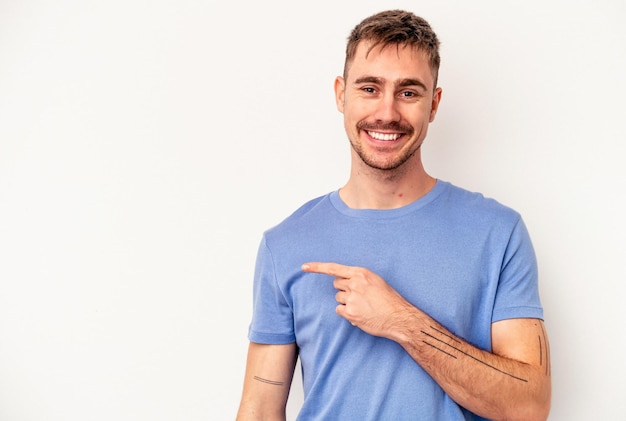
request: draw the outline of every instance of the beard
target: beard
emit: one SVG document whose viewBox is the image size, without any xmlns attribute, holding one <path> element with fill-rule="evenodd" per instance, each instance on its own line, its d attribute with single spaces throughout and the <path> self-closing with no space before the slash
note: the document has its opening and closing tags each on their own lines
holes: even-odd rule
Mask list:
<svg viewBox="0 0 626 421">
<path fill-rule="evenodd" d="M 368 166 L 373 169 L 385 171 L 392 171 L 397 169 L 409 160 L 421 147 L 421 142 L 416 145 L 418 146 L 402 152 L 398 155 L 394 155 L 387 158 L 378 157 L 375 153 L 369 154 L 364 150 L 361 144 L 350 139 L 351 146 L 363 162 Z M 402 124 L 398 122 L 380 123 L 368 123 L 364 121 L 357 122 L 357 129 L 360 131 L 392 131 L 400 133 L 404 136 L 412 137 L 414 130 L 410 125 Z"/>
</svg>

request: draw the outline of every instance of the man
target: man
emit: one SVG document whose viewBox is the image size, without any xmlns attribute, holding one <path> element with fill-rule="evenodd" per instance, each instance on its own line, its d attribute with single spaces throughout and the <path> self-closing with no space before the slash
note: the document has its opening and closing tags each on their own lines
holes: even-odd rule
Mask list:
<svg viewBox="0 0 626 421">
<path fill-rule="evenodd" d="M 250 346 L 238 420 L 283 419 L 296 359 L 300 357 L 303 373 L 304 401 L 299 420 L 546 420 L 549 410 L 551 389 L 548 342 L 538 293 L 536 260 L 526 228 L 518 213 L 496 202 L 429 176 L 422 165 L 420 148 L 440 103 L 442 92 L 436 85 L 439 65 L 438 39 L 426 21 L 404 11 L 387 11 L 369 17 L 354 28 L 348 40 L 344 74 L 335 81 L 336 106 L 344 115 L 345 128 L 351 145 L 351 170 L 348 182 L 342 189 L 311 201 L 263 236 L 255 271 L 253 319 L 249 329 Z"/>
</svg>

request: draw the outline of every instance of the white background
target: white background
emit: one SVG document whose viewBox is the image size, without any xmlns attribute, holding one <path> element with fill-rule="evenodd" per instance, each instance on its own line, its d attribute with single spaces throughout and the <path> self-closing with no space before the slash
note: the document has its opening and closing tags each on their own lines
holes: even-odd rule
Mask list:
<svg viewBox="0 0 626 421">
<path fill-rule="evenodd" d="M 428 19 L 441 38 L 443 101 L 424 148 L 425 165 L 432 175 L 497 199 L 523 213 L 539 258 L 542 298 L 552 346 L 554 388 L 551 420 L 624 420 L 626 404 L 623 393 L 626 305 L 624 163 L 626 76 L 626 5 L 618 0 L 504 2 L 496 0 L 471 1 L 307 2 L 272 1 L 116 0 L 104 2 L 78 0 L 22 1 L 0 0 L 0 420 L 233 420 L 240 396 L 251 311 L 251 280 L 257 246 L 263 231 L 283 219 L 305 201 L 339 187 L 346 181 L 350 153 L 332 91 L 333 78 L 342 72 L 345 39 L 353 26 L 366 16 L 387 8 L 407 8 Z M 295 384 L 289 413 L 292 420 L 301 398 L 301 387 Z"/>
</svg>

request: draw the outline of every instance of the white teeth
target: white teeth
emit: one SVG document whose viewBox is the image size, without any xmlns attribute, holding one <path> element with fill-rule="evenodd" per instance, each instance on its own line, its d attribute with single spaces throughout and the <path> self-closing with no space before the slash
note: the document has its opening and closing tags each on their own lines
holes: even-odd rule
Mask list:
<svg viewBox="0 0 626 421">
<path fill-rule="evenodd" d="M 398 139 L 401 135 L 402 134 L 394 134 L 382 133 L 370 131 L 367 131 L 368 135 L 377 140 L 386 141 L 390 141 Z"/>
</svg>

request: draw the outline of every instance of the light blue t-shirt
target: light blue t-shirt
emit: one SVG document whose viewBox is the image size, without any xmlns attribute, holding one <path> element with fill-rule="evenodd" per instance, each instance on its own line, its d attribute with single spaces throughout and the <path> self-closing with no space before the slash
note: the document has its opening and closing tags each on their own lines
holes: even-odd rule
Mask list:
<svg viewBox="0 0 626 421">
<path fill-rule="evenodd" d="M 544 318 L 538 292 L 536 259 L 527 230 L 519 214 L 495 201 L 439 180 L 428 194 L 405 207 L 389 210 L 359 210 L 348 208 L 336 191 L 308 202 L 280 224 L 265 233 L 260 246 L 255 270 L 253 315 L 248 338 L 253 342 L 271 344 L 297 343 L 303 372 L 304 402 L 298 420 L 394 420 L 471 420 L 480 418 L 459 407 L 419 365 L 396 342 L 367 334 L 337 315 L 333 277 L 303 272 L 300 267 L 304 262 L 318 261 L 365 267 L 380 275 L 405 298 L 454 333 L 482 349 L 491 350 L 491 323 L 508 318 Z"/>
</svg>

